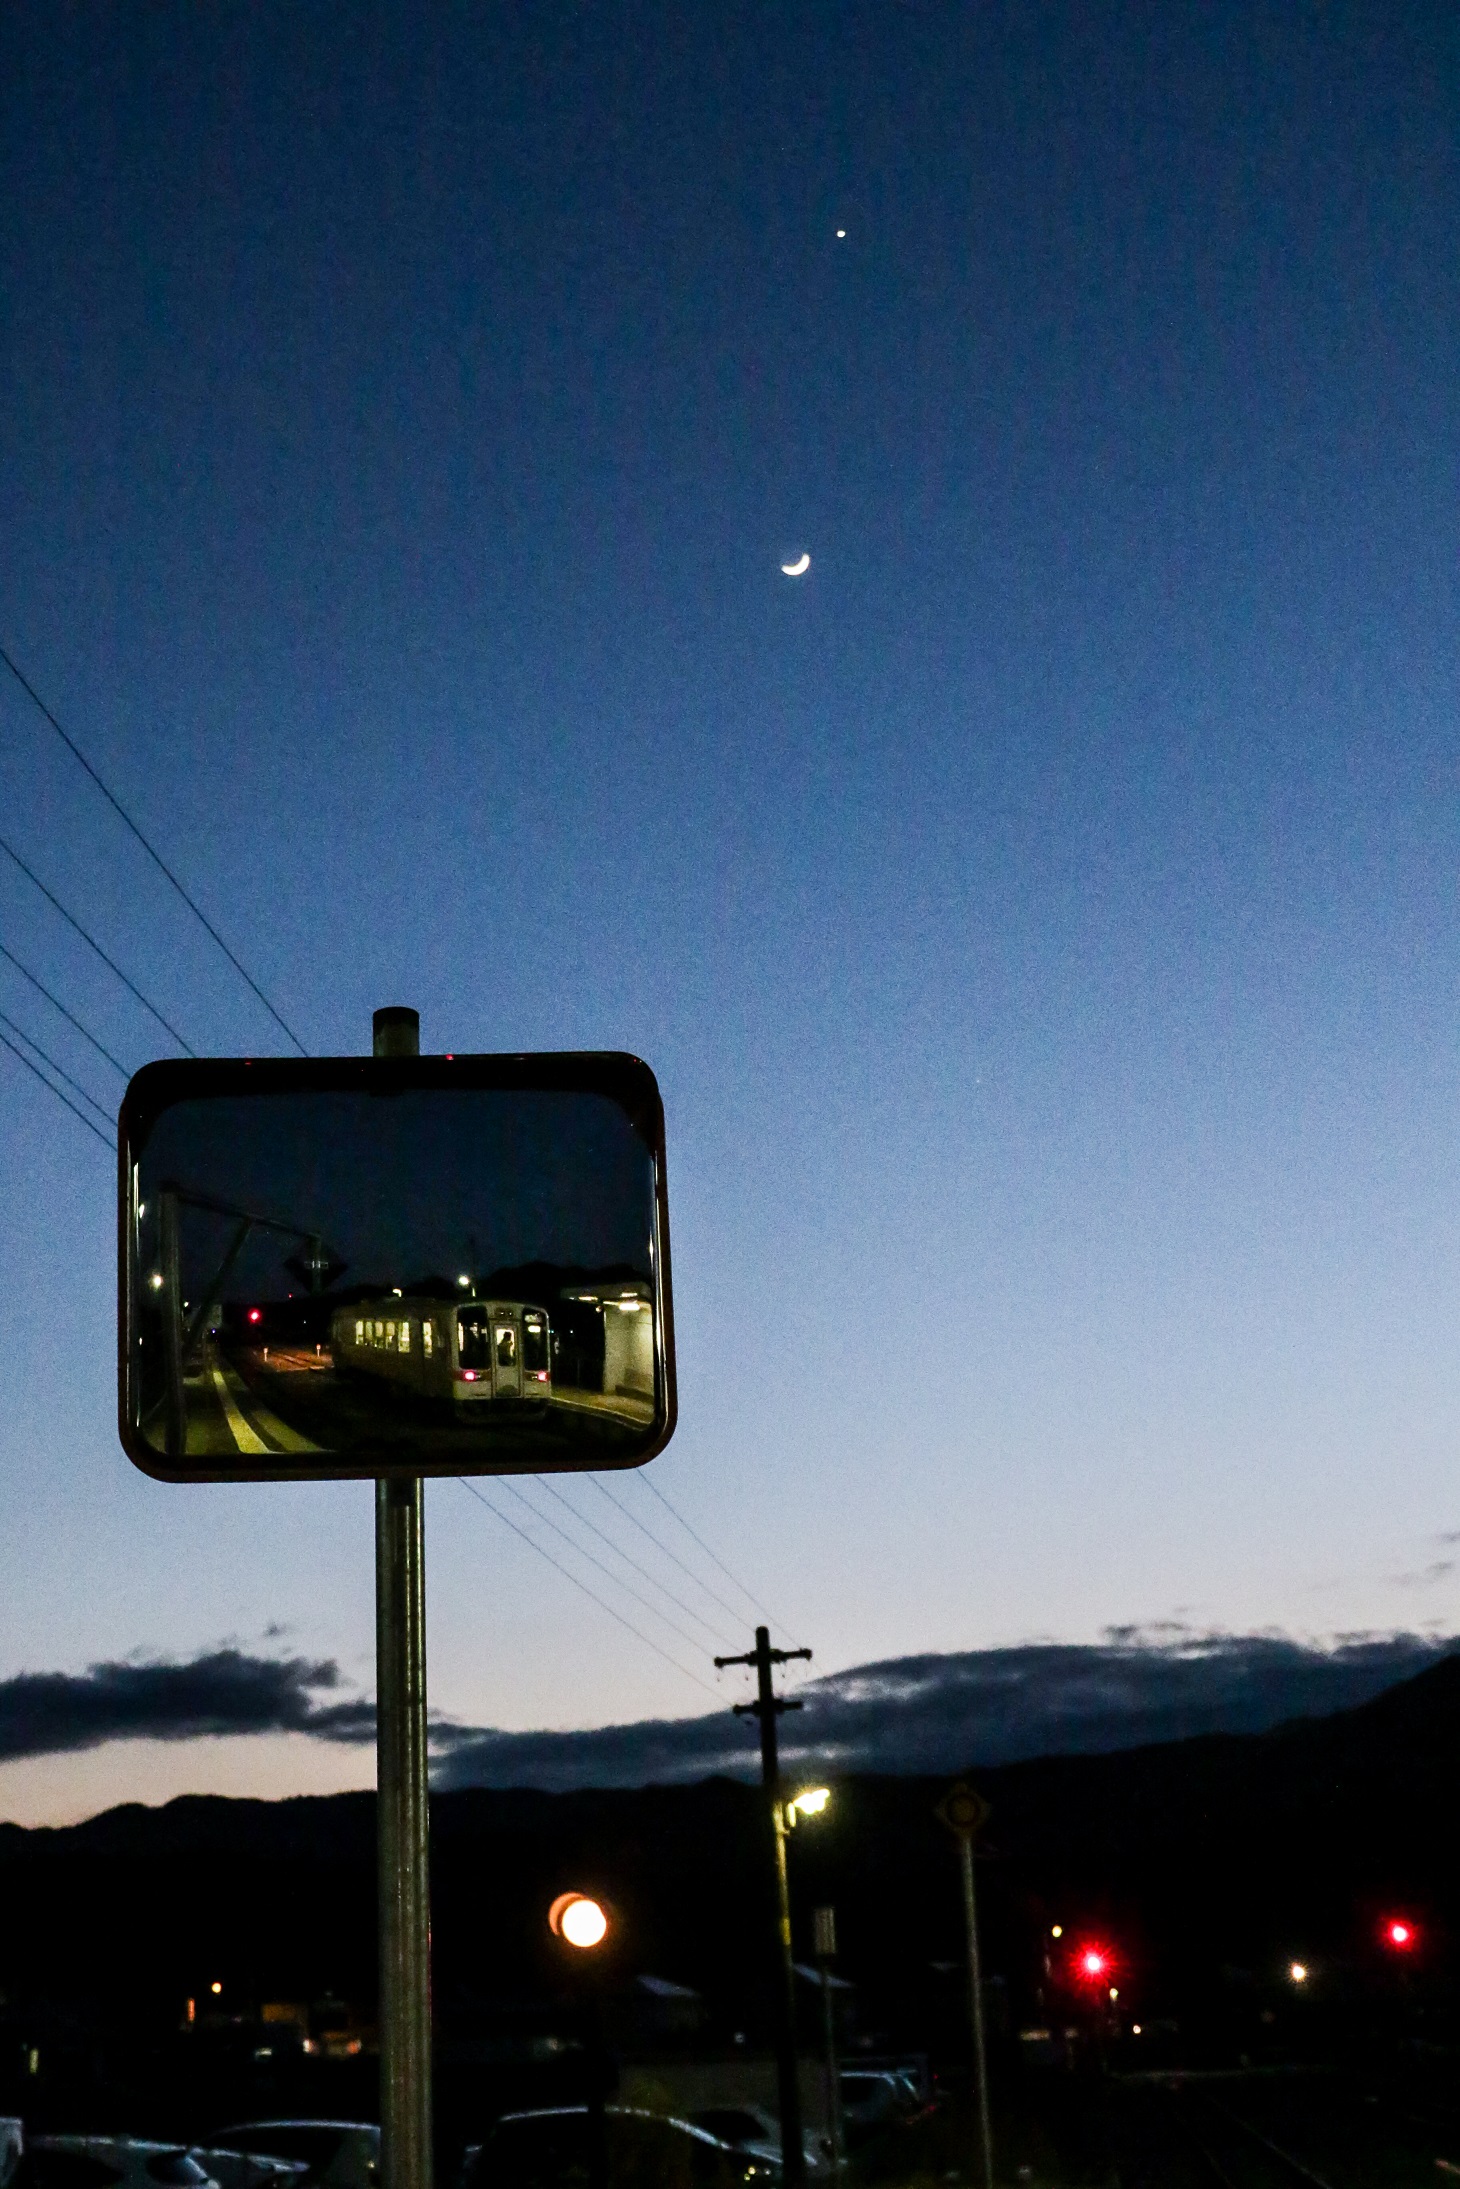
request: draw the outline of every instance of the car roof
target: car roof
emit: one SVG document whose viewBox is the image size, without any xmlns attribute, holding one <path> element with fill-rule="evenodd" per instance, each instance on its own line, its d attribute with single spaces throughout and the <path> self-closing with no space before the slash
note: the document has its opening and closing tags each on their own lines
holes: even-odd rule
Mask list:
<svg viewBox="0 0 1460 2189">
<path fill-rule="evenodd" d="M 657 2122 L 677 2129 L 694 2139 L 720 2149 L 728 2149 L 723 2140 L 682 2117 L 655 2113 L 646 2108 L 609 2105 L 604 2108 L 606 2115 L 618 2118 L 633 2118 Z M 560 2118 L 587 2118 L 588 2109 L 585 2105 L 519 2110 L 501 2116 L 497 2125 L 502 2126 L 508 2122 Z"/>
<path fill-rule="evenodd" d="M 319 2128 L 342 2131 L 362 2131 L 372 2134 L 379 2134 L 378 2124 L 339 2120 L 303 2117 L 274 2117 L 235 2122 L 214 2132 L 218 2136 L 243 2130 L 286 2128 Z"/>
<path fill-rule="evenodd" d="M 179 2143 L 105 2132 L 38 2134 L 27 2138 L 27 2148 L 62 2149 L 73 2150 L 102 2145 L 112 2148 L 119 2147 L 146 2153 L 185 2153 L 189 2147 Z"/>
</svg>

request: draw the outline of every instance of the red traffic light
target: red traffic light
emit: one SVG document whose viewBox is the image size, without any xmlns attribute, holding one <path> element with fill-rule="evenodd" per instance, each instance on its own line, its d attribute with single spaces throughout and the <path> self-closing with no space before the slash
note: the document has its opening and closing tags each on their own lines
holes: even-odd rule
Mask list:
<svg viewBox="0 0 1460 2189">
<path fill-rule="evenodd" d="M 1111 1950 L 1101 1941 L 1089 1940 L 1077 1946 L 1072 1957 L 1071 1966 L 1074 1978 L 1080 1983 L 1097 1985 L 1108 1982 L 1115 1970 L 1115 1958 Z"/>
<path fill-rule="evenodd" d="M 1382 1942 L 1392 1951 L 1405 1952 L 1412 1950 L 1417 1942 L 1417 1928 L 1408 1918 L 1386 1918 L 1381 1927 Z"/>
<path fill-rule="evenodd" d="M 262 1318 L 262 1311 L 257 1307 L 249 1309 L 247 1318 L 250 1324 L 258 1324 Z"/>
</svg>

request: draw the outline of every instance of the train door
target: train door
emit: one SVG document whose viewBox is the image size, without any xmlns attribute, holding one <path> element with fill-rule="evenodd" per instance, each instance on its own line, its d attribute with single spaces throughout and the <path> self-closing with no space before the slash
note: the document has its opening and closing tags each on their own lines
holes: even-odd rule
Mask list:
<svg viewBox="0 0 1460 2189">
<path fill-rule="evenodd" d="M 498 1396 L 521 1396 L 522 1390 L 521 1332 L 517 1320 L 501 1312 L 493 1315 L 491 1325 L 494 1393 Z"/>
</svg>

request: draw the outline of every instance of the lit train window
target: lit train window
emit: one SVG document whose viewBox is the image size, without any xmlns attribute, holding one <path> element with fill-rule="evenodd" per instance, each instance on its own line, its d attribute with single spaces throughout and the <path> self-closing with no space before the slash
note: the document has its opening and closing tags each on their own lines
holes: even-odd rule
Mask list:
<svg viewBox="0 0 1460 2189">
<path fill-rule="evenodd" d="M 432 1321 L 425 1318 L 422 1323 L 422 1349 L 424 1357 L 431 1357 L 433 1351 L 434 1337 L 434 1327 Z"/>
<path fill-rule="evenodd" d="M 399 1350 L 403 1353 L 408 1353 L 411 1349 L 411 1325 L 408 1319 L 400 1321 L 398 1339 Z"/>
<path fill-rule="evenodd" d="M 363 1321 L 357 1320 L 355 1324 L 355 1343 L 358 1345 L 364 1342 L 365 1327 Z"/>
<path fill-rule="evenodd" d="M 387 1349 L 394 1349 L 396 1337 L 396 1324 L 394 1320 L 387 1320 L 384 1326 L 385 1332 L 385 1344 Z"/>
</svg>

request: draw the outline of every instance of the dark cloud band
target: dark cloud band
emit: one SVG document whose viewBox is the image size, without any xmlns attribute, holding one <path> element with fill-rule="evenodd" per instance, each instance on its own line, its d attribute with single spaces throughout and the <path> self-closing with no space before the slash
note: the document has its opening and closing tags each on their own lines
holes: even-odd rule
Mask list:
<svg viewBox="0 0 1460 2189">
<path fill-rule="evenodd" d="M 1033 1645 L 988 1651 L 900 1658 L 849 1670 L 803 1686 L 804 1710 L 782 1722 L 782 1753 L 791 1768 L 809 1771 L 931 1772 L 1017 1761 L 1044 1754 L 1102 1752 L 1212 1732 L 1258 1732 L 1292 1717 L 1327 1713 L 1356 1704 L 1424 1668 L 1456 1644 L 1413 1634 L 1355 1638 L 1324 1648 L 1273 1636 L 1197 1637 L 1178 1631 L 1113 1630 L 1100 1645 Z M 726 1712 L 688 1721 L 652 1721 L 577 1733 L 439 1731 L 438 1786 L 528 1786 L 549 1790 L 693 1779 L 719 1772 L 748 1776 L 756 1767 L 752 1730 Z"/>
<path fill-rule="evenodd" d="M 100 1662 L 80 1674 L 24 1673 L 0 1682 L 0 1760 L 88 1749 L 116 1739 L 182 1739 L 296 1730 L 336 1740 L 367 1741 L 374 1738 L 374 1706 L 357 1698 L 321 1704 L 315 1696 L 338 1687 L 340 1676 L 334 1661 L 263 1657 L 226 1647 L 185 1661 Z"/>
<path fill-rule="evenodd" d="M 1324 1648 L 1278 1636 L 1201 1636 L 1162 1630 L 1113 1630 L 1097 1645 L 1034 1644 L 988 1651 L 912 1656 L 854 1668 L 804 1685 L 804 1710 L 783 1721 L 783 1754 L 793 1771 L 933 1772 L 1016 1761 L 1043 1754 L 1100 1752 L 1214 1732 L 1257 1732 L 1290 1718 L 1347 1708 L 1422 1670 L 1457 1642 L 1412 1634 L 1354 1637 Z M 340 1696 L 341 1676 L 335 1661 L 261 1656 L 227 1647 L 185 1661 L 101 1662 L 80 1674 L 24 1673 L 0 1682 L 0 1761 L 93 1748 L 109 1741 L 298 1732 L 334 1742 L 367 1743 L 375 1736 L 374 1704 L 359 1696 Z M 698 1719 L 645 1721 L 582 1731 L 505 1732 L 438 1721 L 432 1727 L 435 1785 L 567 1789 L 754 1774 L 754 1730 L 725 1710 Z"/>
</svg>

